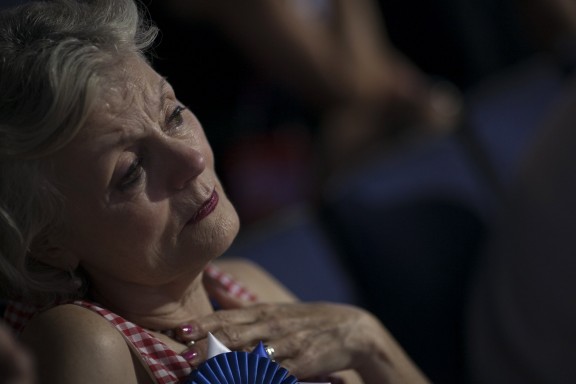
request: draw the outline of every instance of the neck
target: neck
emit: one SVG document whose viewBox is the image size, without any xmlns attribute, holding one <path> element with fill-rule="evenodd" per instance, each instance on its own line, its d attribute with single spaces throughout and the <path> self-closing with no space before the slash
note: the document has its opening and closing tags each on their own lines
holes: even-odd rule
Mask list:
<svg viewBox="0 0 576 384">
<path fill-rule="evenodd" d="M 106 308 L 134 323 L 146 328 L 159 330 L 172 328 L 187 323 L 196 318 L 212 313 L 213 309 L 207 294 L 202 283 L 202 273 L 188 283 L 183 284 L 175 282 L 159 286 L 146 286 L 121 282 L 93 282 L 90 293 L 95 300 Z"/>
</svg>

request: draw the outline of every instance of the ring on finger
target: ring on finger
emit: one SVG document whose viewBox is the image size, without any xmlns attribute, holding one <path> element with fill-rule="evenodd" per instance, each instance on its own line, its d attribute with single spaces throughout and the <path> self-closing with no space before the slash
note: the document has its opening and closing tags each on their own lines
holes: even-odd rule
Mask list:
<svg viewBox="0 0 576 384">
<path fill-rule="evenodd" d="M 275 350 L 272 346 L 268 345 L 264 345 L 264 349 L 269 358 L 273 361 L 274 361 Z"/>
</svg>

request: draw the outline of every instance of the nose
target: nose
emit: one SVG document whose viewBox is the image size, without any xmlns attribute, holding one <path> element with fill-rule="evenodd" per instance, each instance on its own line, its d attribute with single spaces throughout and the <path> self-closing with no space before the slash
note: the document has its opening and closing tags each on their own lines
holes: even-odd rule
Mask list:
<svg viewBox="0 0 576 384">
<path fill-rule="evenodd" d="M 206 168 L 206 160 L 201 150 L 195 147 L 189 143 L 175 140 L 168 147 L 167 155 L 169 161 L 167 165 L 169 166 L 166 173 L 170 187 L 176 190 L 181 190 L 187 187 L 189 183 L 200 175 Z"/>
</svg>

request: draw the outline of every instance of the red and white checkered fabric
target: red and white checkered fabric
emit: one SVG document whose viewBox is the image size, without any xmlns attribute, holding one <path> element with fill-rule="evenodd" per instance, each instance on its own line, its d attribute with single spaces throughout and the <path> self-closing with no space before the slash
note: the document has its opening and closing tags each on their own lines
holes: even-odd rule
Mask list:
<svg viewBox="0 0 576 384">
<path fill-rule="evenodd" d="M 41 308 L 32 305 L 28 305 L 24 303 L 11 301 L 6 303 L 7 304 L 4 313 L 3 318 L 7 325 L 11 327 L 14 332 L 18 335 L 20 334 L 24 327 L 33 316 L 41 310 Z"/>
<path fill-rule="evenodd" d="M 191 368 L 184 358 L 171 349 L 165 344 L 141 327 L 99 306 L 98 304 L 83 300 L 78 300 L 71 303 L 91 310 L 99 314 L 111 323 L 122 333 L 126 340 L 134 346 L 148 366 L 158 384 L 172 384 L 181 382 L 191 373 Z M 43 309 L 33 306 L 18 302 L 9 302 L 4 313 L 4 320 L 19 334 L 31 318 Z M 221 285 L 232 295 L 242 300 L 255 301 L 256 297 L 231 276 L 213 265 L 209 265 L 205 270 L 206 275 Z"/>
<path fill-rule="evenodd" d="M 190 374 L 191 368 L 188 362 L 181 356 L 141 327 L 93 303 L 85 301 L 75 301 L 73 304 L 82 306 L 99 314 L 115 326 L 132 345 L 136 348 L 154 376 L 158 384 L 172 384 L 181 382 Z"/>
<path fill-rule="evenodd" d="M 210 264 L 204 269 L 205 277 L 215 281 L 226 289 L 227 292 L 232 296 L 244 301 L 256 301 L 257 298 L 256 295 L 249 291 L 237 281 L 229 274 L 224 272 L 219 268 L 214 265 Z"/>
<path fill-rule="evenodd" d="M 101 307 L 94 303 L 87 301 L 80 300 L 69 303 L 84 307 L 97 313 L 114 325 L 122 334 L 127 341 L 130 342 L 139 353 L 143 361 L 146 363 L 158 384 L 173 384 L 182 382 L 191 372 L 191 368 L 187 361 L 161 341 L 156 338 L 141 327 Z M 6 308 L 4 316 L 6 323 L 12 327 L 19 334 L 26 324 L 38 311 L 38 307 L 36 307 L 17 302 L 9 302 Z"/>
</svg>

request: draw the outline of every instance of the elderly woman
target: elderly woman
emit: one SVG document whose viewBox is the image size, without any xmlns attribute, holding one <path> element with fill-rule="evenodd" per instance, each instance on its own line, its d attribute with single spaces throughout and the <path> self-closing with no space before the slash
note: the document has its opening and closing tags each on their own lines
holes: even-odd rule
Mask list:
<svg viewBox="0 0 576 384">
<path fill-rule="evenodd" d="M 206 355 L 206 334 L 211 332 L 232 350 L 250 348 L 261 340 L 273 348 L 275 359 L 299 378 L 315 377 L 351 369 L 341 374 L 347 383 L 412 383 L 427 382 L 383 327 L 372 315 L 360 309 L 343 305 L 294 303 L 293 297 L 259 268 L 238 260 L 210 264 L 228 248 L 239 230 L 238 218 L 215 173 L 212 153 L 202 128 L 191 111 L 179 103 L 169 83 L 153 70 L 142 54 L 155 38 L 156 29 L 145 24 L 131 0 L 87 2 L 62 1 L 30 3 L 0 14 L 0 264 L 2 297 L 8 301 L 4 317 L 32 352 L 42 383 L 180 383 Z"/>
</svg>

